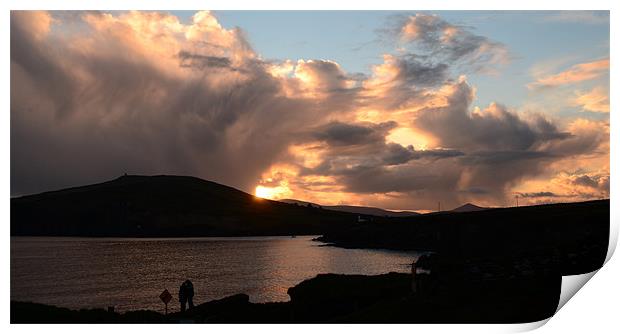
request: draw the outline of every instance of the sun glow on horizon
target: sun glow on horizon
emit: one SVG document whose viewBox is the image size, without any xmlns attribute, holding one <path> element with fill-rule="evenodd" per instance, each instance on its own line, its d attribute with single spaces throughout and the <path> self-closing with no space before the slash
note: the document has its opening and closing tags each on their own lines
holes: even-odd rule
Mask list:
<svg viewBox="0 0 620 334">
<path fill-rule="evenodd" d="M 292 194 L 289 188 L 285 186 L 269 187 L 258 185 L 255 189 L 255 196 L 261 198 L 275 200 L 281 199 Z"/>
<path fill-rule="evenodd" d="M 255 196 L 260 198 L 271 199 L 273 198 L 273 188 L 272 188 L 261 186 L 260 185 L 255 188 Z"/>
</svg>

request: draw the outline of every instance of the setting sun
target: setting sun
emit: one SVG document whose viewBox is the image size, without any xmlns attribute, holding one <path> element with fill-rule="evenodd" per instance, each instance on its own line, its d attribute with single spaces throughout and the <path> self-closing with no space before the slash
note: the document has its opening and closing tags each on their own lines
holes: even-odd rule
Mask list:
<svg viewBox="0 0 620 334">
<path fill-rule="evenodd" d="M 291 197 L 292 193 L 288 186 L 286 182 L 283 183 L 275 187 L 268 187 L 260 185 L 255 188 L 255 196 L 262 198 L 276 200 L 284 198 Z"/>
<path fill-rule="evenodd" d="M 274 188 L 267 187 L 261 186 L 260 185 L 255 188 L 255 196 L 262 198 L 269 199 L 273 199 L 275 194 Z"/>
</svg>

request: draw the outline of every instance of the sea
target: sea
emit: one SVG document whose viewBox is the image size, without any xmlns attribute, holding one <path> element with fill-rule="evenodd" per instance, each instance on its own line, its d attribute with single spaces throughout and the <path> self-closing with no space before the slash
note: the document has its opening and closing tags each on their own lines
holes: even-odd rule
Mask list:
<svg viewBox="0 0 620 334">
<path fill-rule="evenodd" d="M 251 302 L 289 302 L 288 289 L 321 273 L 360 274 L 372 275 L 391 272 L 410 272 L 410 265 L 422 253 L 371 249 L 345 249 L 311 240 L 317 236 L 284 237 L 168 238 L 77 238 L 55 237 L 11 237 L 10 264 L 10 299 L 17 301 L 29 301 L 73 309 L 114 307 L 116 311 L 147 310 L 163 312 L 165 306 L 158 296 L 166 289 L 174 296 L 168 307 L 169 312 L 177 311 L 179 307 L 177 300 L 179 285 L 188 278 L 193 282 L 195 293 L 193 303 L 197 304 L 239 293 L 249 294 Z"/>
</svg>

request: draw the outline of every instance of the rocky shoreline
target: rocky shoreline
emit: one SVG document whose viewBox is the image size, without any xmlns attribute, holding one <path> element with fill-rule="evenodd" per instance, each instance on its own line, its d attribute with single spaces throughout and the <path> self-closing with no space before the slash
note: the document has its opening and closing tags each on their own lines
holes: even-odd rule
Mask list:
<svg viewBox="0 0 620 334">
<path fill-rule="evenodd" d="M 441 280 L 424 291 L 412 292 L 412 275 L 400 273 L 389 273 L 375 276 L 322 274 L 303 282 L 288 290 L 291 300 L 287 302 L 269 303 L 251 303 L 247 294 L 239 294 L 200 304 L 187 312 L 167 314 L 146 310 L 121 313 L 100 309 L 74 310 L 27 302 L 11 301 L 11 323 L 515 323 L 539 321 L 553 315 L 557 306 L 562 277 L 556 275 L 532 274 L 510 279 L 472 280 L 465 281 L 456 274 L 450 279 L 444 274 Z"/>
</svg>

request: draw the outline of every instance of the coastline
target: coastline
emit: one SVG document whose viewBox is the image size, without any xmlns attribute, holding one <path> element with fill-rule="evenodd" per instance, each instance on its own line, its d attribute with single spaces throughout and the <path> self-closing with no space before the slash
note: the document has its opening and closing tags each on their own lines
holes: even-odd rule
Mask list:
<svg viewBox="0 0 620 334">
<path fill-rule="evenodd" d="M 609 200 L 587 202 L 489 210 L 485 211 L 422 216 L 411 219 L 388 219 L 358 224 L 347 230 L 327 233 L 312 240 L 324 242 L 323 247 L 362 248 L 397 250 L 425 249 L 432 252 L 431 273 L 424 281 L 423 288 L 412 292 L 412 274 L 394 273 L 375 275 L 353 275 L 321 274 L 287 289 L 291 301 L 272 303 L 251 303 L 247 294 L 237 294 L 199 304 L 191 311 L 166 315 L 148 310 L 119 313 L 100 310 L 70 310 L 47 305 L 11 301 L 11 323 L 317 323 L 519 323 L 539 321 L 551 317 L 557 308 L 560 295 L 562 276 L 587 272 L 598 269 L 602 266 L 607 250 L 609 231 Z"/>
<path fill-rule="evenodd" d="M 181 313 L 177 312 L 166 315 L 150 310 L 131 311 L 122 313 L 100 309 L 71 310 L 48 305 L 25 302 L 11 301 L 11 323 L 515 323 L 539 321 L 552 316 L 557 306 L 561 281 L 561 276 L 538 274 L 509 280 L 481 281 L 469 281 L 466 289 L 454 274 L 451 280 L 454 284 L 442 285 L 439 289 L 428 294 L 411 292 L 411 274 L 389 273 L 375 276 L 323 274 L 302 282 L 288 290 L 291 300 L 287 302 L 267 303 L 251 303 L 247 294 L 239 294 L 199 304 L 191 310 Z"/>
</svg>

